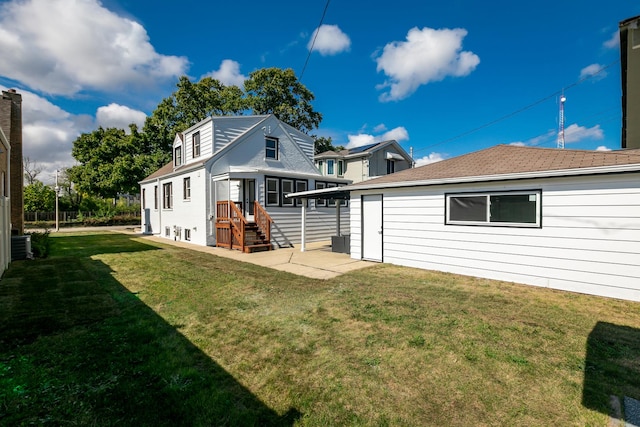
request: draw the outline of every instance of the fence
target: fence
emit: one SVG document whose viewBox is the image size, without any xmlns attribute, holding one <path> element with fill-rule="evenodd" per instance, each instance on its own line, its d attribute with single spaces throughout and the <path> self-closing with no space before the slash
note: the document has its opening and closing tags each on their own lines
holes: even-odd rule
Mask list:
<svg viewBox="0 0 640 427">
<path fill-rule="evenodd" d="M 80 214 L 82 219 L 93 218 L 104 215 L 100 215 L 96 212 L 61 211 L 60 211 L 59 214 L 59 221 L 64 222 L 70 222 L 77 221 Z M 56 216 L 54 212 L 24 212 L 24 221 L 27 222 L 50 221 L 55 221 Z M 114 216 L 123 218 L 138 219 L 142 218 L 140 210 L 135 212 L 115 212 Z"/>
</svg>

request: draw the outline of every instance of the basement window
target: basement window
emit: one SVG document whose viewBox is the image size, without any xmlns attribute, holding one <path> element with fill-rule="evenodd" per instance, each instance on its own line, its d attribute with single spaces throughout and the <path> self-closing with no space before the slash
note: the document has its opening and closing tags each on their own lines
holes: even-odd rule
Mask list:
<svg viewBox="0 0 640 427">
<path fill-rule="evenodd" d="M 491 193 L 446 194 L 446 224 L 455 225 L 473 225 L 496 226 L 525 227 L 541 227 L 541 190 L 534 190 L 530 191 L 499 192 Z"/>
</svg>

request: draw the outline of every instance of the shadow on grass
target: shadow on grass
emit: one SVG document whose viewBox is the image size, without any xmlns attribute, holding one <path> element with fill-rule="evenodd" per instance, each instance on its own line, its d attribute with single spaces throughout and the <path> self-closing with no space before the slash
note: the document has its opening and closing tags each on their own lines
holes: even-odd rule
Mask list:
<svg viewBox="0 0 640 427">
<path fill-rule="evenodd" d="M 640 329 L 603 322 L 598 322 L 589 335 L 587 342 L 586 355 L 584 370 L 584 383 L 582 404 L 586 407 L 608 415 L 612 412 L 610 401 L 610 396 L 616 396 L 621 399 L 625 396 L 640 400 Z"/>
<path fill-rule="evenodd" d="M 0 282 L 0 425 L 52 424 L 91 425 L 291 425 L 301 416 L 294 408 L 281 416 L 266 405 L 172 326 L 113 278 L 110 266 L 88 257 L 100 247 L 90 249 L 91 236 L 70 236 L 55 239 L 57 248 L 53 257 L 43 260 L 13 263 Z M 107 239 L 113 244 L 131 250 L 157 249 L 131 240 L 127 235 L 116 235 L 117 239 Z M 71 257 L 60 254 L 84 254 Z"/>
</svg>

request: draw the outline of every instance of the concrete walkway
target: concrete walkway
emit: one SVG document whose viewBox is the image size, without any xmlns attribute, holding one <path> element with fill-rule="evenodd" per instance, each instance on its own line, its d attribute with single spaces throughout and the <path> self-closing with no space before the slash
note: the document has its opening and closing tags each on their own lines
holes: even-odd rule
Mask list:
<svg viewBox="0 0 640 427">
<path fill-rule="evenodd" d="M 156 236 L 147 236 L 139 234 L 139 237 L 161 243 L 174 245 L 223 257 L 237 260 L 316 279 L 330 279 L 348 272 L 375 265 L 377 263 L 352 259 L 348 254 L 331 252 L 330 242 L 318 242 L 306 244 L 306 252 L 301 252 L 299 247 L 289 248 L 282 248 L 269 251 L 258 252 L 249 254 L 229 249 L 197 245 L 182 241 L 174 241 Z"/>
</svg>

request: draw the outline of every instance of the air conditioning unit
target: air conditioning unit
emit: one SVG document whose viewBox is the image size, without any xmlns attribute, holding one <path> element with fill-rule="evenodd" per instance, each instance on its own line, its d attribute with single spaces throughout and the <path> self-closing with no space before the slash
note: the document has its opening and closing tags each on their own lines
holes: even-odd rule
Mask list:
<svg viewBox="0 0 640 427">
<path fill-rule="evenodd" d="M 33 255 L 31 251 L 31 235 L 23 235 L 21 236 L 11 236 L 11 257 L 12 261 L 19 260 L 32 259 Z"/>
</svg>

